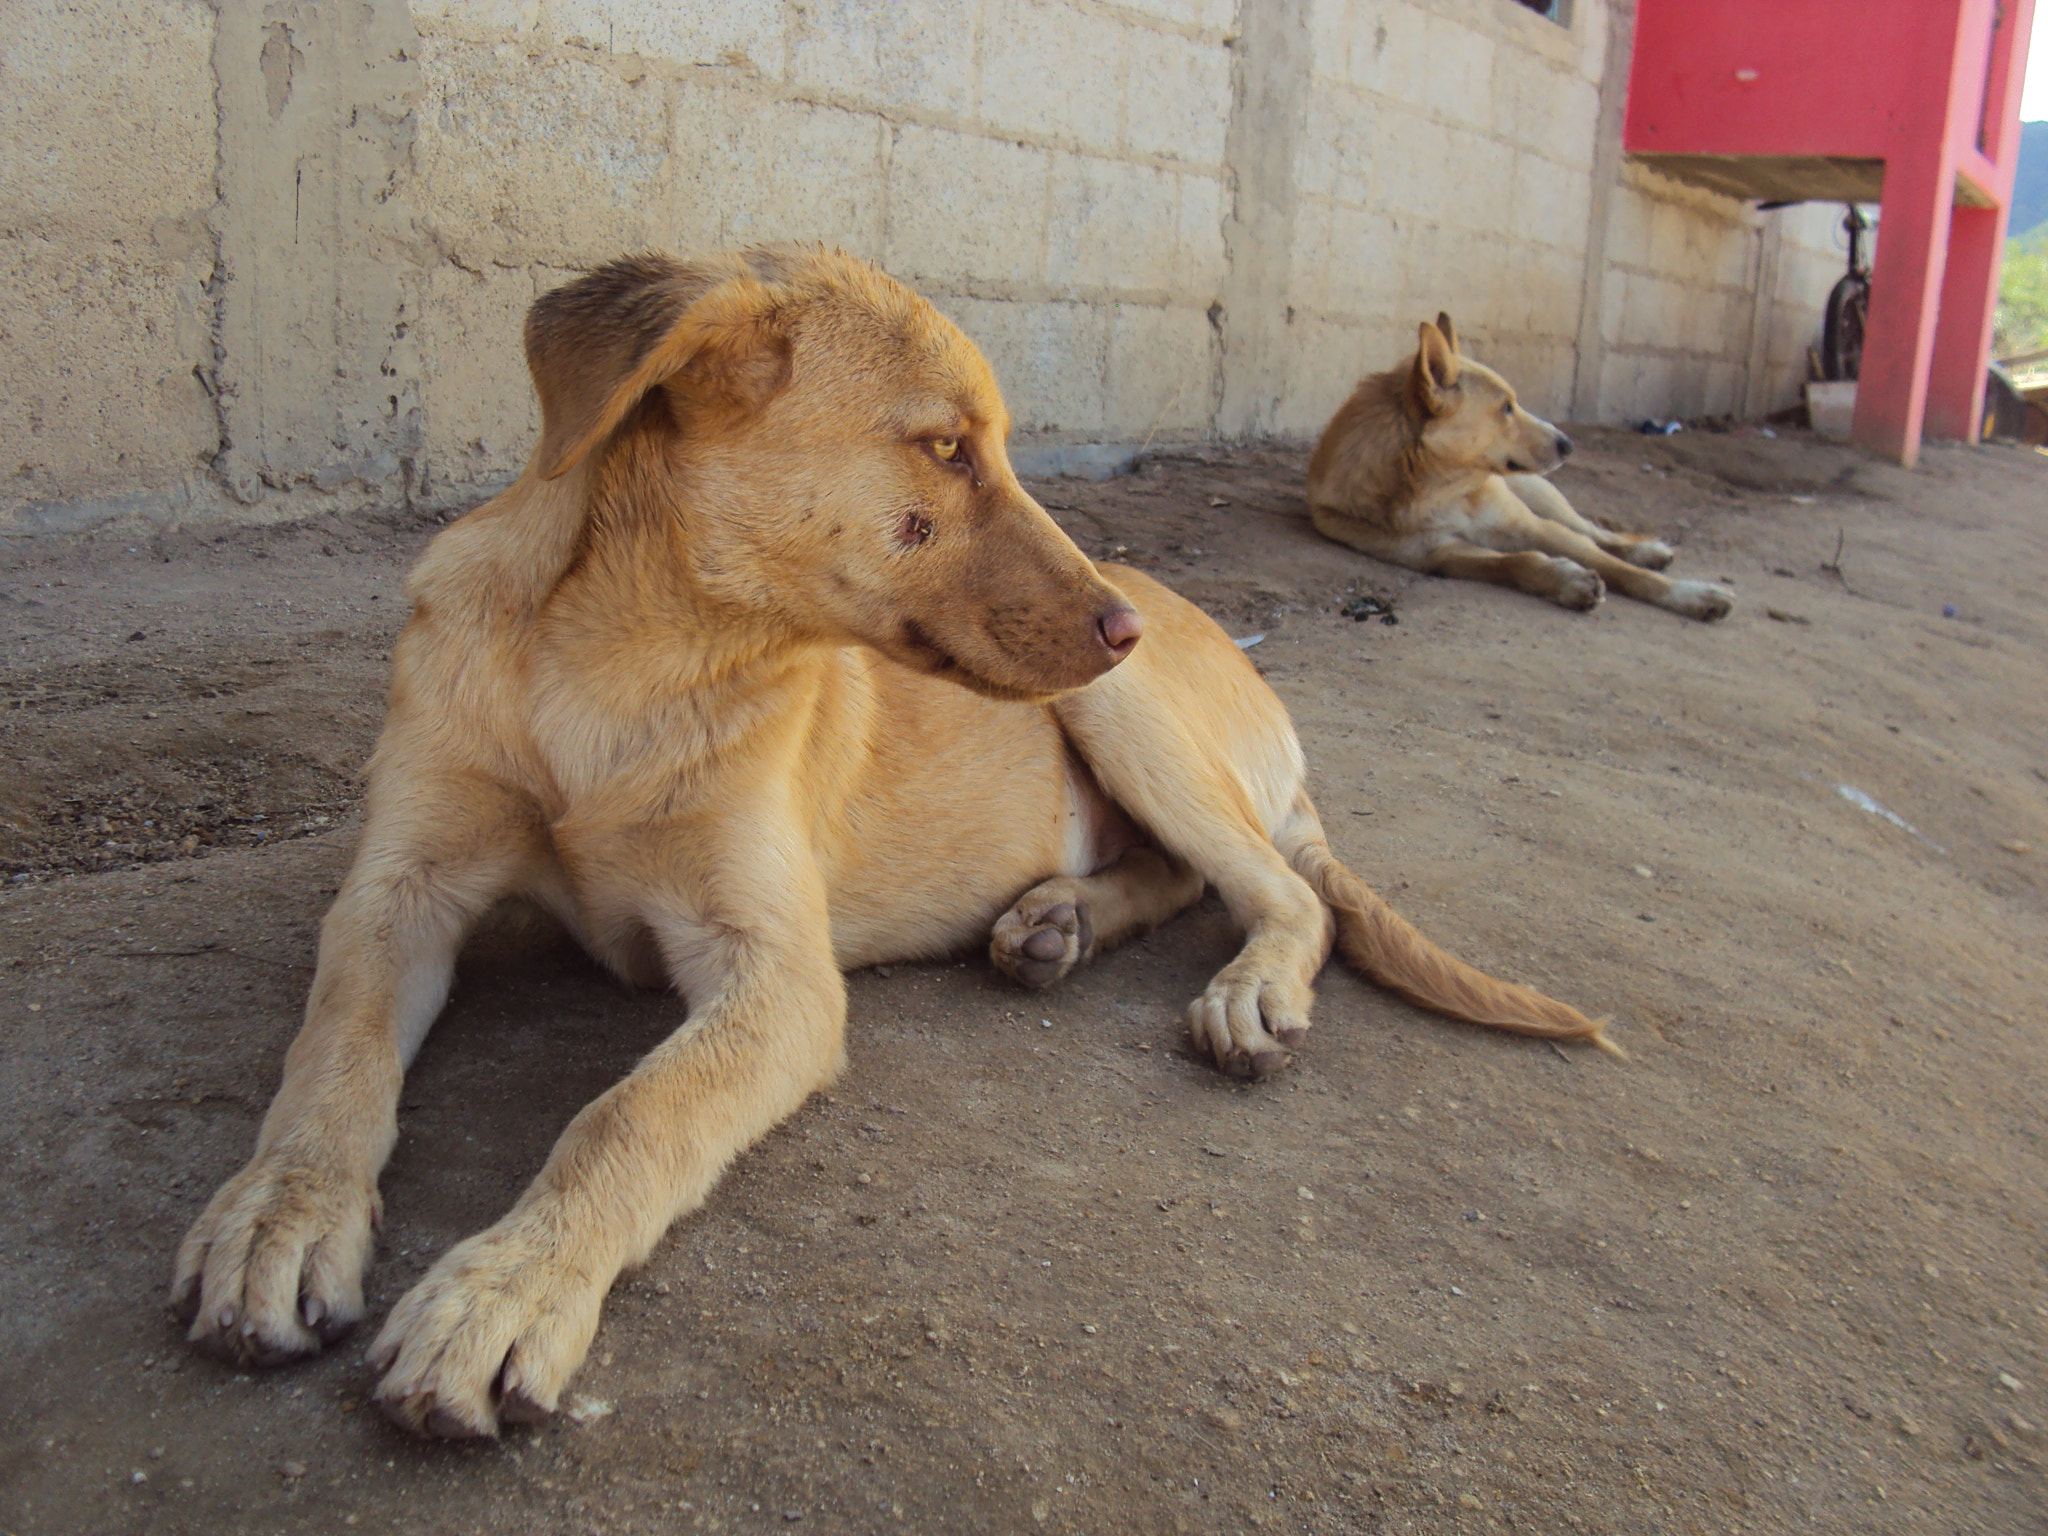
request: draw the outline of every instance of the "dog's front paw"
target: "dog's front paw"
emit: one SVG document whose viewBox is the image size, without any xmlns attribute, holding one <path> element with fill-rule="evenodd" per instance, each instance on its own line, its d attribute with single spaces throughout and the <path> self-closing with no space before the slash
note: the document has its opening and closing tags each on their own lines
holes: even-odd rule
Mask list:
<svg viewBox="0 0 2048 1536">
<path fill-rule="evenodd" d="M 535 1210 L 513 1216 L 450 1250 L 395 1307 L 369 1353 L 372 1367 L 383 1374 L 375 1392 L 378 1405 L 391 1420 L 416 1433 L 459 1439 L 495 1436 L 500 1422 L 537 1423 L 554 1412 L 563 1389 L 589 1350 L 610 1277 L 593 1274 L 589 1256 L 575 1250 L 561 1224 Z"/>
<path fill-rule="evenodd" d="M 1049 882 L 1027 894 L 995 924 L 991 941 L 991 962 L 1019 984 L 1036 989 L 1050 985 L 1093 956 L 1095 938 L 1087 902 L 1064 899 L 1069 893 L 1058 888 L 1064 882 Z"/>
<path fill-rule="evenodd" d="M 1560 606 L 1577 611 L 1590 611 L 1601 602 L 1605 594 L 1605 585 L 1598 573 L 1567 558 L 1559 556 L 1551 559 L 1558 579 L 1554 599 Z"/>
<path fill-rule="evenodd" d="M 1672 583 L 1672 590 L 1666 606 L 1685 616 L 1702 621 L 1716 621 L 1726 616 L 1734 604 L 1735 595 L 1725 587 L 1702 581 L 1680 581 Z"/>
<path fill-rule="evenodd" d="M 275 1149 L 260 1155 L 218 1191 L 182 1243 L 176 1263 L 170 1304 L 191 1324 L 188 1337 L 197 1347 L 241 1365 L 274 1366 L 311 1353 L 350 1331 L 365 1315 L 360 1281 L 370 1255 L 379 1202 L 372 1179 L 354 1177 L 331 1164 Z"/>
<path fill-rule="evenodd" d="M 1221 972 L 1189 1009 L 1189 1030 L 1196 1048 L 1208 1053 L 1219 1068 L 1237 1077 L 1266 1078 L 1289 1064 L 1289 1051 L 1300 1046 L 1306 1037 L 1313 998 L 1310 989 L 1298 981 L 1262 974 L 1262 968 L 1241 958 Z"/>
<path fill-rule="evenodd" d="M 1645 539 L 1631 546 L 1625 555 L 1629 562 L 1639 567 L 1652 570 L 1661 570 L 1669 566 L 1675 557 L 1675 551 L 1668 545 L 1657 539 Z"/>
</svg>

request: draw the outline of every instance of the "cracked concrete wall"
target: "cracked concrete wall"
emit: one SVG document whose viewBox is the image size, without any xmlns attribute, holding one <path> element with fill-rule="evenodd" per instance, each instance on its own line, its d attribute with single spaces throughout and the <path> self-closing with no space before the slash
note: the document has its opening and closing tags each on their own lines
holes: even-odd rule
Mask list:
<svg viewBox="0 0 2048 1536">
<path fill-rule="evenodd" d="M 1614 139 L 1629 0 L 1575 0 L 1566 26 L 1505 0 L 530 0 L 160 0 L 145 6 L 15 0 L 0 48 L 0 529 L 85 525 L 113 516 L 255 520 L 365 504 L 466 505 L 515 475 L 538 428 L 519 343 L 523 312 L 539 292 L 621 251 L 819 238 L 872 258 L 925 291 L 988 350 L 1028 444 L 1314 433 L 1360 372 L 1388 365 L 1412 345 L 1414 321 L 1449 307 L 1477 352 L 1509 371 L 1539 409 L 1614 417 L 1775 402 L 1791 379 L 1826 285 L 1825 240 L 1622 166 Z"/>
<path fill-rule="evenodd" d="M 207 5 L 179 0 L 142 6 L 106 0 L 11 0 L 0 36 L 0 517 L 23 526 L 79 526 L 156 504 L 187 505 L 209 493 L 217 423 L 204 380 L 212 368 L 213 238 L 206 221 L 215 204 L 216 135 L 211 62 L 216 17 Z"/>
</svg>

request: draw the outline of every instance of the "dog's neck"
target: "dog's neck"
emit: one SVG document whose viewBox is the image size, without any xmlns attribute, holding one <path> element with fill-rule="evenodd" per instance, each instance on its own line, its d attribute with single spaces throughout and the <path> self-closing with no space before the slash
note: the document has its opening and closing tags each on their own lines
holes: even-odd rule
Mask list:
<svg viewBox="0 0 2048 1536">
<path fill-rule="evenodd" d="M 788 593 L 761 581 L 753 562 L 724 558 L 723 529 L 750 524 L 756 516 L 745 504 L 748 486 L 698 484 L 686 465 L 649 463 L 647 455 L 663 452 L 660 444 L 620 442 L 592 484 L 579 546 L 547 603 L 542 622 L 568 645 L 575 670 L 606 694 L 630 676 L 637 687 L 670 696 L 711 690 L 728 700 L 753 688 L 769 688 L 829 640 L 792 611 Z M 648 699 L 620 700 L 624 708 L 644 708 Z M 688 520 L 677 508 L 690 505 Z"/>
<path fill-rule="evenodd" d="M 1368 441 L 1377 439 L 1398 446 L 1386 456 L 1364 456 L 1352 468 L 1357 499 L 1383 515 L 1390 516 L 1415 502 L 1433 467 L 1421 437 L 1426 418 L 1412 396 L 1410 384 L 1413 363 L 1364 378 L 1358 386 L 1352 404 Z"/>
</svg>

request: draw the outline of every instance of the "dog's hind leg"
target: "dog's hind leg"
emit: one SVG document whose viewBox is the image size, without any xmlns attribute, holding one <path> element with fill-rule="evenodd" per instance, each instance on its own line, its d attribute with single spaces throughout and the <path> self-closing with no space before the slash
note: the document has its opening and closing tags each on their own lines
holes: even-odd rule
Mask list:
<svg viewBox="0 0 2048 1536">
<path fill-rule="evenodd" d="M 1482 503 L 1472 520 L 1474 541 L 1496 550 L 1537 553 L 1582 566 L 1598 576 L 1608 587 L 1634 599 L 1661 606 L 1695 620 L 1710 621 L 1724 617 L 1733 606 L 1734 594 L 1723 587 L 1699 580 L 1674 580 L 1610 554 L 1591 539 L 1562 524 L 1535 515 L 1496 477 L 1482 494 Z"/>
<path fill-rule="evenodd" d="M 1514 588 L 1573 610 L 1584 611 L 1599 605 L 1606 588 L 1597 574 L 1574 561 L 1532 551 L 1502 553 L 1456 539 L 1439 544 L 1418 562 L 1419 567 L 1433 575 L 1454 579 L 1475 580 Z"/>
<path fill-rule="evenodd" d="M 1047 987 L 1099 953 L 1163 923 L 1199 899 L 1207 882 L 1190 866 L 1148 845 L 1130 849 L 1108 867 L 1088 876 L 1055 876 L 1033 888 L 996 922 L 991 941 L 991 959 L 996 968 L 1026 987 Z"/>
<path fill-rule="evenodd" d="M 1268 829 L 1284 818 L 1302 784 L 1305 765 L 1284 709 L 1247 661 L 1207 616 L 1171 592 L 1135 572 L 1104 571 L 1140 607 L 1147 637 L 1117 670 L 1053 704 L 1058 720 L 1112 800 L 1144 827 L 1152 840 L 1218 890 L 1246 938 L 1242 950 L 1189 1008 L 1190 1030 L 1197 1044 L 1235 1076 L 1265 1076 L 1280 1068 L 1308 1030 L 1313 978 L 1328 956 L 1333 934 L 1331 911 L 1275 848 Z"/>
<path fill-rule="evenodd" d="M 318 962 L 302 1029 L 286 1055 L 283 1084 L 264 1119 L 253 1159 L 217 1192 L 182 1243 L 176 1262 L 171 1304 L 189 1319 L 194 1344 L 242 1364 L 273 1365 L 310 1352 L 349 1331 L 364 1315 L 361 1277 L 370 1257 L 379 1173 L 396 1139 L 396 1113 L 403 1073 L 447 997 L 458 946 L 468 929 L 545 851 L 540 816 L 528 802 L 478 775 L 405 775 L 386 768 L 373 777 L 361 848 L 322 926 Z"/>
<path fill-rule="evenodd" d="M 1523 474 L 1504 477 L 1510 491 L 1532 512 L 1586 537 L 1608 553 L 1648 570 L 1661 570 L 1671 564 L 1675 554 L 1670 546 L 1650 535 L 1617 532 L 1598 525 L 1580 514 L 1550 481 L 1540 476 Z"/>
</svg>

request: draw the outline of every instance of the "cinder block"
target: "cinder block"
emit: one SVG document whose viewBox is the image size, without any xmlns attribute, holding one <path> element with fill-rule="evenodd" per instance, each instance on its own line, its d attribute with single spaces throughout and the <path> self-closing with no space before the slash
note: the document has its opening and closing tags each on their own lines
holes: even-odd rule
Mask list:
<svg viewBox="0 0 2048 1536">
<path fill-rule="evenodd" d="M 1289 327 L 1287 381 L 1275 414 L 1274 430 L 1314 440 L 1363 376 L 1395 365 L 1414 352 L 1414 326 L 1380 322 L 1361 325 L 1300 313 Z"/>
<path fill-rule="evenodd" d="M 1503 287 L 1520 285 L 1526 288 L 1529 306 L 1527 324 L 1531 333 L 1575 343 L 1583 297 L 1584 267 L 1581 256 L 1517 240 L 1511 244 Z"/>
<path fill-rule="evenodd" d="M 1375 185 L 1375 159 L 1382 127 L 1381 114 L 1368 99 L 1333 82 L 1319 80 L 1312 85 L 1296 157 L 1297 187 L 1301 193 L 1325 196 L 1358 205 L 1371 205 L 1379 201 Z"/>
<path fill-rule="evenodd" d="M 1051 164 L 1046 279 L 1060 288 L 1169 291 L 1179 288 L 1179 254 L 1176 248 L 1178 188 L 1175 174 L 1122 162 L 1054 153 Z"/>
<path fill-rule="evenodd" d="M 1227 253 L 1223 235 L 1225 208 L 1224 188 L 1218 177 L 1189 171 L 1178 176 L 1179 201 L 1179 289 L 1206 307 L 1221 287 L 1227 270 Z"/>
<path fill-rule="evenodd" d="M 859 4 L 813 3 L 791 7 L 787 81 L 798 88 L 836 92 L 881 106 L 919 109 L 968 117 L 973 111 L 976 24 L 971 5 L 942 15 L 953 24 L 939 24 L 932 5 L 914 0 L 874 0 Z"/>
<path fill-rule="evenodd" d="M 410 0 L 409 9 L 414 25 L 422 35 L 482 41 L 524 31 L 536 31 L 541 18 L 541 0 Z"/>
<path fill-rule="evenodd" d="M 430 271 L 421 289 L 414 333 L 419 355 L 424 447 L 427 475 L 444 483 L 467 484 L 518 473 L 538 436 L 540 421 L 523 350 L 523 322 L 538 288 L 555 286 L 551 280 L 538 283 L 527 269 L 490 265 L 475 275 L 443 263 Z"/>
<path fill-rule="evenodd" d="M 1145 33 L 1058 0 L 990 0 L 984 13 L 977 111 L 988 129 L 1028 132 L 1075 141 L 1087 149 L 1110 152 L 1119 148 L 1125 63 L 1130 41 Z"/>
<path fill-rule="evenodd" d="M 1702 398 L 1700 402 L 1700 414 L 1715 416 L 1731 415 L 1737 412 L 1741 401 L 1742 367 L 1733 362 L 1716 362 L 1705 368 Z"/>
<path fill-rule="evenodd" d="M 217 144 L 212 57 L 215 15 L 209 7 L 172 2 L 130 6 L 102 0 L 9 0 L 0 29 L 0 227 L 83 241 L 146 242 L 155 221 L 208 210 L 214 202 Z"/>
<path fill-rule="evenodd" d="M 1310 58 L 1313 75 L 1332 81 L 1353 84 L 1351 61 L 1355 32 L 1364 20 L 1368 7 L 1345 0 L 1309 0 L 1307 21 L 1310 35 Z"/>
<path fill-rule="evenodd" d="M 1757 278 L 1760 236 L 1758 231 L 1746 222 L 1725 227 L 1715 242 L 1715 260 L 1712 280 L 1722 287 L 1733 290 L 1749 290 Z"/>
<path fill-rule="evenodd" d="M 1623 347 L 1642 348 L 1665 347 L 1677 344 L 1682 323 L 1683 292 L 1663 278 L 1637 272 L 1630 275 L 1620 340 Z"/>
<path fill-rule="evenodd" d="M 1021 284 L 1042 281 L 1045 270 L 1045 218 L 1050 152 L 978 136 L 910 126 L 895 129 L 888 174 L 888 226 L 885 232 L 886 266 L 905 280 Z"/>
<path fill-rule="evenodd" d="M 1694 236 L 1683 204 L 1665 198 L 1656 198 L 1651 203 L 1649 213 L 1649 247 L 1645 264 L 1659 272 L 1677 272 L 1687 267 L 1688 247 Z"/>
<path fill-rule="evenodd" d="M 1376 185 L 1382 210 L 1421 219 L 1438 218 L 1443 193 L 1441 169 L 1451 156 L 1451 132 L 1428 119 L 1396 107 L 1388 107 L 1382 118 L 1375 154 Z"/>
<path fill-rule="evenodd" d="M 0 461 L 8 465 L 0 516 L 37 502 L 123 494 L 162 487 L 201 471 L 219 449 L 218 417 L 194 374 L 195 364 L 211 362 L 204 297 L 195 280 L 173 263 L 131 257 L 117 246 L 86 252 L 57 242 L 15 239 L 0 243 L 0 314 L 5 316 L 6 345 L 0 348 Z"/>
<path fill-rule="evenodd" d="M 1589 171 L 1566 166 L 1534 154 L 1522 153 L 1516 160 L 1510 204 L 1511 215 L 1508 227 L 1523 238 L 1579 256 L 1585 251 L 1590 221 L 1591 179 Z M 1627 259 L 1610 243 L 1609 260 Z"/>
<path fill-rule="evenodd" d="M 1152 16 L 1175 25 L 1222 31 L 1232 30 L 1238 16 L 1238 0 L 1121 0 L 1122 8 Z"/>
<path fill-rule="evenodd" d="M 1342 0 L 1318 0 L 1318 16 L 1325 16 L 1325 4 L 1332 10 L 1348 10 L 1350 14 L 1341 19 L 1331 14 L 1319 29 L 1316 68 L 1330 71 L 1354 86 L 1412 106 L 1434 104 L 1434 64 L 1429 54 L 1431 17 L 1420 6 L 1401 0 L 1351 8 Z M 1332 54 L 1326 64 L 1321 54 L 1326 45 Z"/>
<path fill-rule="evenodd" d="M 1198 165 L 1221 165 L 1224 154 L 1225 135 L 1232 103 L 1229 51 L 1219 43 L 1200 42 L 1174 35 L 1133 28 L 1127 32 L 1126 143 L 1131 152 L 1182 160 Z"/>
<path fill-rule="evenodd" d="M 617 55 L 631 54 L 683 65 L 722 65 L 747 67 L 775 79 L 784 71 L 784 28 L 782 0 L 547 0 L 543 25 L 561 41 Z"/>
<path fill-rule="evenodd" d="M 1221 342 L 1201 308 L 1178 306 L 1167 307 L 1119 304 L 1112 311 L 1103 433 L 1110 438 L 1142 438 L 1152 433 L 1179 434 L 1207 430 L 1212 423 L 1217 397 Z"/>
<path fill-rule="evenodd" d="M 1492 91 L 1496 45 L 1490 36 L 1443 16 L 1424 12 L 1424 52 L 1427 74 L 1416 83 L 1423 91 L 1420 99 L 1440 114 L 1471 127 L 1491 129 L 1494 115 Z"/>
<path fill-rule="evenodd" d="M 1378 320 L 1398 316 L 1403 295 L 1399 238 L 1390 221 L 1382 214 L 1344 204 L 1330 204 L 1328 210 L 1326 242 L 1319 259 L 1322 266 L 1320 307 L 1326 314 Z"/>
<path fill-rule="evenodd" d="M 1096 432 L 1106 415 L 1105 381 L 1109 328 L 1107 307 L 1072 303 L 1023 303 L 938 297 L 933 300 L 981 348 L 992 366 L 1018 431 Z"/>
<path fill-rule="evenodd" d="M 1404 231 L 1402 305 L 1414 320 L 1432 319 L 1439 310 L 1448 310 L 1454 319 L 1478 329 L 1491 329 L 1499 312 L 1498 296 L 1504 261 L 1504 245 L 1498 241 L 1474 236 L 1472 232 L 1439 225 L 1413 225 Z"/>
<path fill-rule="evenodd" d="M 1601 283 L 1600 339 L 1604 347 L 1612 347 L 1620 344 L 1622 334 L 1628 287 L 1632 274 L 1612 266 L 1595 280 Z"/>
<path fill-rule="evenodd" d="M 571 265 L 594 264 L 661 239 L 671 192 L 666 82 L 652 75 L 630 84 L 597 65 L 574 58 L 532 58 L 517 47 L 426 39 L 420 48 L 421 99 L 416 118 L 414 204 L 470 266 L 489 261 L 520 265 L 536 259 Z"/>
<path fill-rule="evenodd" d="M 1448 137 L 1448 154 L 1436 170 L 1436 191 L 1432 215 L 1442 222 L 1476 230 L 1503 231 L 1502 212 L 1511 205 L 1518 159 L 1527 160 L 1508 145 L 1478 133 L 1453 130 Z"/>
<path fill-rule="evenodd" d="M 675 84 L 676 151 L 675 229 L 692 237 L 679 243 L 707 248 L 780 240 L 821 242 L 873 260 L 882 255 L 884 120 L 872 114 L 775 99 L 749 87 L 683 81 Z"/>
</svg>

